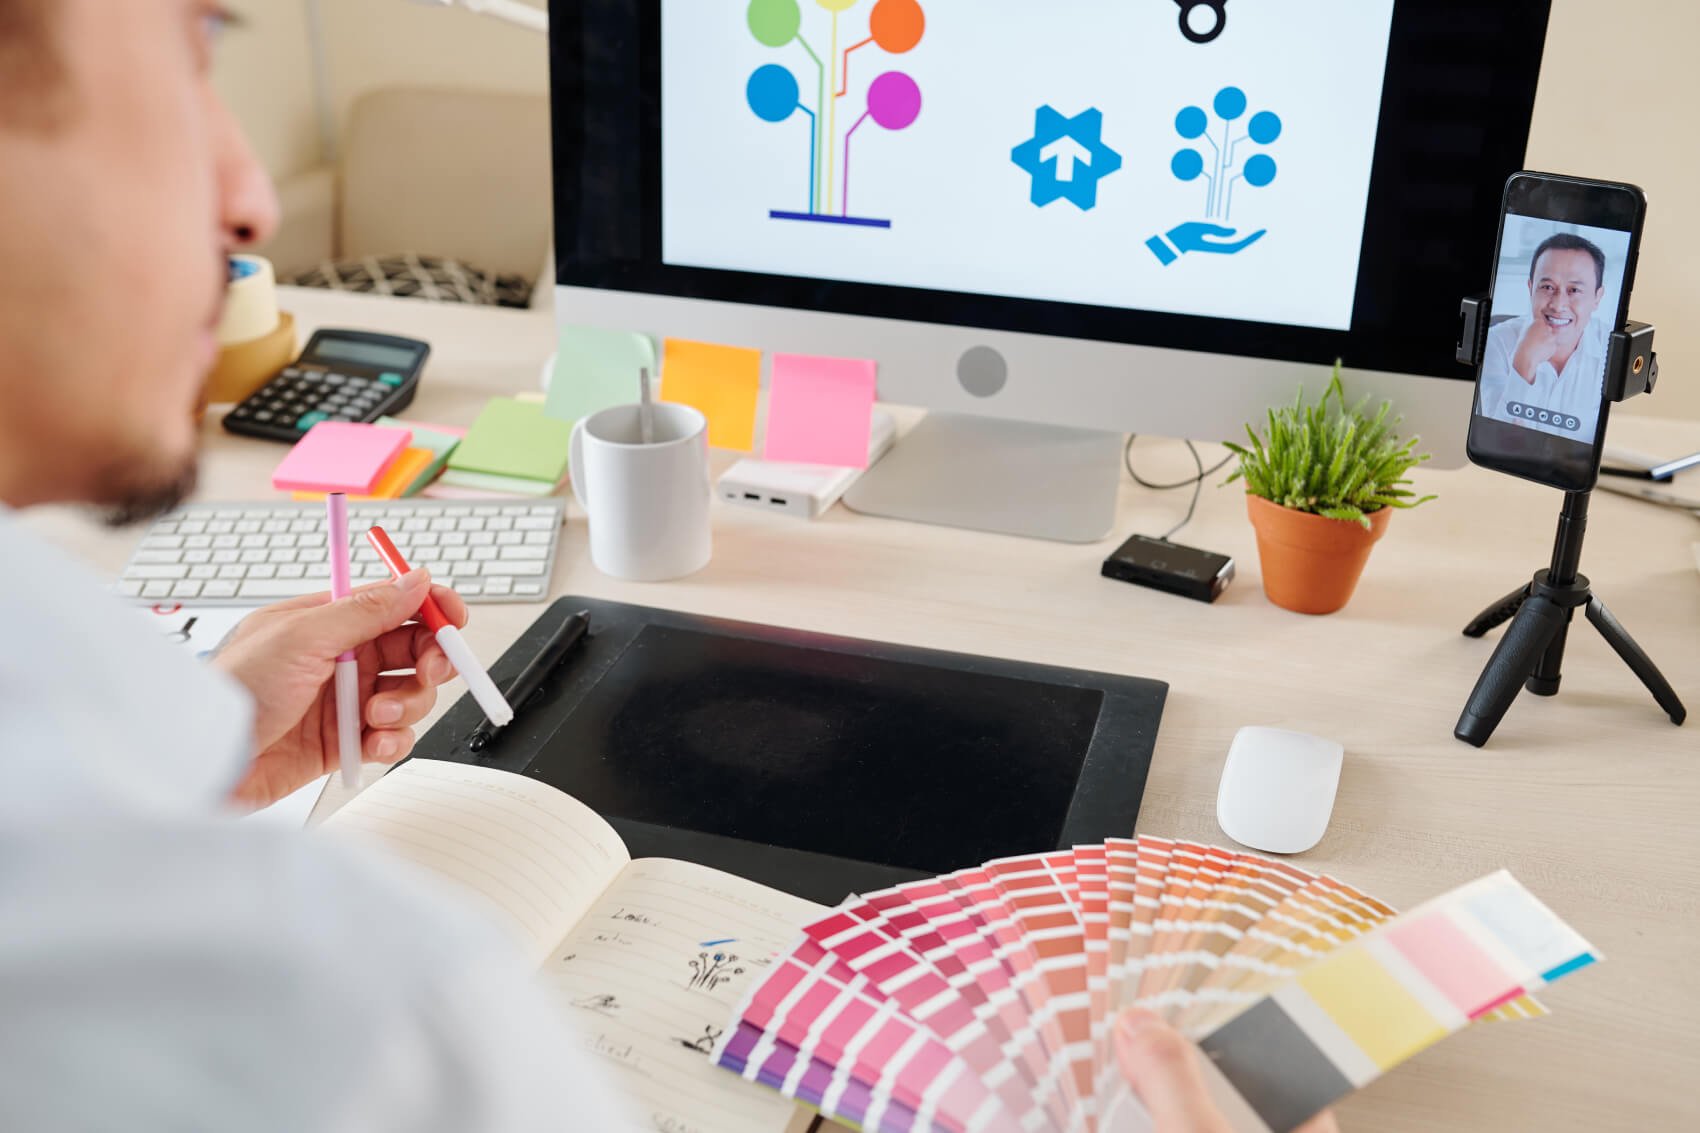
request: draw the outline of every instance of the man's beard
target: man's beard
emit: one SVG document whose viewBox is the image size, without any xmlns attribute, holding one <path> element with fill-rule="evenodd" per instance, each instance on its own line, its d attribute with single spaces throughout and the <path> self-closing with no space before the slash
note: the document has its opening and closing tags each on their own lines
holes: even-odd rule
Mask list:
<svg viewBox="0 0 1700 1133">
<path fill-rule="evenodd" d="M 132 465 L 113 468 L 101 480 L 97 504 L 102 510 L 103 521 L 110 527 L 122 527 L 150 520 L 178 506 L 194 491 L 197 479 L 197 459 L 192 452 L 174 468 L 138 470 Z"/>
</svg>

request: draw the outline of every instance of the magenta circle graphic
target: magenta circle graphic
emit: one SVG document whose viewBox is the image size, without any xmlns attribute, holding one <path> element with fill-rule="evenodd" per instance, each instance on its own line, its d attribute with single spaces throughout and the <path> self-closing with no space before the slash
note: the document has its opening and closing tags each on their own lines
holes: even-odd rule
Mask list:
<svg viewBox="0 0 1700 1133">
<path fill-rule="evenodd" d="M 867 94 L 867 110 L 874 121 L 886 130 L 902 130 L 914 122 L 921 110 L 921 92 L 915 81 L 903 72 L 892 71 L 881 74 L 870 84 Z"/>
</svg>

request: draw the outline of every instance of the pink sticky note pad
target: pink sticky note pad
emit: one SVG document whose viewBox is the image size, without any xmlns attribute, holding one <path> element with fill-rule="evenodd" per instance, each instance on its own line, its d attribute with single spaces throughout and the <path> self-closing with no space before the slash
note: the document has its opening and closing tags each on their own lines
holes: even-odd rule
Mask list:
<svg viewBox="0 0 1700 1133">
<path fill-rule="evenodd" d="M 868 462 L 872 411 L 875 398 L 877 371 L 873 361 L 783 354 L 775 354 L 773 360 L 766 438 L 763 456 L 766 460 L 865 468 Z"/>
<path fill-rule="evenodd" d="M 326 421 L 315 425 L 298 441 L 274 471 L 272 482 L 274 488 L 284 491 L 345 492 L 353 494 L 369 494 L 386 468 L 411 441 L 412 431 L 360 423 Z"/>
</svg>

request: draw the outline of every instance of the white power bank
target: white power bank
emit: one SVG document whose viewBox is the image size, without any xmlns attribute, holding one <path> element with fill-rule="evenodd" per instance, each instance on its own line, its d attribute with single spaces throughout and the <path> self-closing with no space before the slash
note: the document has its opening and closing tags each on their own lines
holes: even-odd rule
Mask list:
<svg viewBox="0 0 1700 1133">
<path fill-rule="evenodd" d="M 834 505 L 861 473 L 862 469 L 802 463 L 772 462 L 746 458 L 737 461 L 718 480 L 718 493 L 726 502 L 805 519 L 816 518 Z M 895 439 L 895 419 L 887 412 L 877 408 L 873 410 L 868 465 L 876 463 L 891 447 Z"/>
</svg>

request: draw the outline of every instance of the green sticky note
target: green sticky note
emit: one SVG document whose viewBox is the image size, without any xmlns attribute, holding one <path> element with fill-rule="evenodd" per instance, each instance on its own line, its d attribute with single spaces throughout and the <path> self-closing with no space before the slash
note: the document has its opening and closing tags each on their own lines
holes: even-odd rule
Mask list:
<svg viewBox="0 0 1700 1133">
<path fill-rule="evenodd" d="M 570 423 L 611 406 L 637 403 L 640 399 L 640 370 L 647 369 L 653 382 L 658 377 L 654 342 L 644 334 L 592 327 L 564 326 L 560 332 L 556 360 L 545 403 L 547 415 Z"/>
<path fill-rule="evenodd" d="M 412 435 L 410 446 L 431 450 L 434 459 L 401 491 L 404 497 L 414 496 L 433 481 L 443 470 L 449 457 L 460 442 L 464 430 L 428 425 L 386 416 L 378 419 L 376 424 L 387 427 L 408 429 Z"/>
<path fill-rule="evenodd" d="M 541 497 L 553 494 L 557 484 L 553 482 L 448 469 L 442 473 L 441 484 L 495 493 Z"/>
<path fill-rule="evenodd" d="M 563 477 L 567 464 L 572 424 L 545 415 L 544 405 L 507 398 L 496 398 L 488 402 L 449 459 L 448 467 L 454 470 L 556 483 Z"/>
</svg>

